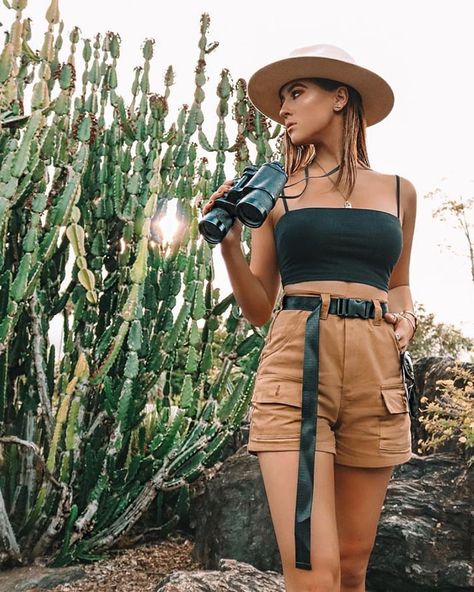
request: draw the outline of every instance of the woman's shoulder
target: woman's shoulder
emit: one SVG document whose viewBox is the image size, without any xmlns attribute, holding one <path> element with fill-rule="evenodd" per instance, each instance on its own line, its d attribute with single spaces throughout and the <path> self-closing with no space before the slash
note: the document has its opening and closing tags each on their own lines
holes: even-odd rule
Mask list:
<svg viewBox="0 0 474 592">
<path fill-rule="evenodd" d="M 396 180 L 397 175 L 400 181 L 400 195 L 407 196 L 407 199 L 416 199 L 416 189 L 412 181 L 397 173 L 388 173 L 372 170 L 374 169 L 367 169 L 359 168 L 360 173 L 377 182 L 386 184 L 387 186 L 391 186 Z"/>
</svg>

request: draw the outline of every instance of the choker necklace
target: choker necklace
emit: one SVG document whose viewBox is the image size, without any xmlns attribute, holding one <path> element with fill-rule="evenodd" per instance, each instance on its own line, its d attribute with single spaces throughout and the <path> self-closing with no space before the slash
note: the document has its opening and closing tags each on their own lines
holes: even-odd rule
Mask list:
<svg viewBox="0 0 474 592">
<path fill-rule="evenodd" d="M 308 176 L 308 168 L 312 161 L 306 165 L 304 169 L 305 171 L 305 178 L 298 181 L 289 185 L 285 185 L 281 195 L 287 199 L 294 199 L 300 197 L 305 190 L 306 190 L 307 184 L 309 178 L 320 178 L 329 176 L 338 170 L 339 170 L 341 165 L 338 165 L 330 171 L 325 173 L 324 175 L 316 176 Z M 306 180 L 305 187 L 301 193 L 294 196 L 284 196 L 284 188 L 291 187 L 301 182 Z M 351 203 L 346 201 L 349 205 L 344 207 L 352 207 Z M 333 184 L 334 186 L 334 181 Z"/>
</svg>

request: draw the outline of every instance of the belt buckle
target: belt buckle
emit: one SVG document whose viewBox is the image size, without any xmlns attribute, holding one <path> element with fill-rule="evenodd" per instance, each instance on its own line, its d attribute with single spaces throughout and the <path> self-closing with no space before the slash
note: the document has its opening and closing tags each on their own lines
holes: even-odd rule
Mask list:
<svg viewBox="0 0 474 592">
<path fill-rule="evenodd" d="M 348 304 L 348 299 L 343 297 L 339 297 L 337 301 L 337 315 L 342 316 L 347 316 Z"/>
<path fill-rule="evenodd" d="M 367 301 L 363 299 L 355 298 L 350 299 L 348 307 L 348 316 L 358 317 L 365 318 L 367 317 L 367 313 L 366 309 L 367 305 Z"/>
</svg>

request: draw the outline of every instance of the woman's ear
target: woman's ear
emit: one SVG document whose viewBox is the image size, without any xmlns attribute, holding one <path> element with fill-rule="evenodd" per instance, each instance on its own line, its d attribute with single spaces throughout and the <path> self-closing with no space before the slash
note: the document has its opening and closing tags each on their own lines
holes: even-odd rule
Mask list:
<svg viewBox="0 0 474 592">
<path fill-rule="evenodd" d="M 341 86 L 336 89 L 334 97 L 334 106 L 335 110 L 340 110 L 345 106 L 348 101 L 349 96 L 348 92 L 347 87 L 343 86 Z"/>
</svg>

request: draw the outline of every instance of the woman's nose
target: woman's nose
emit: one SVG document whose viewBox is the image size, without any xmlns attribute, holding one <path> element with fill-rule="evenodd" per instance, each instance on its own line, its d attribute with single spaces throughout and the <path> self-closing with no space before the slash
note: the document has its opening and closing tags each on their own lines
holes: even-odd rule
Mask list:
<svg viewBox="0 0 474 592">
<path fill-rule="evenodd" d="M 280 117 L 284 119 L 284 118 L 288 116 L 288 109 L 286 108 L 284 102 L 280 109 L 279 113 Z"/>
</svg>

